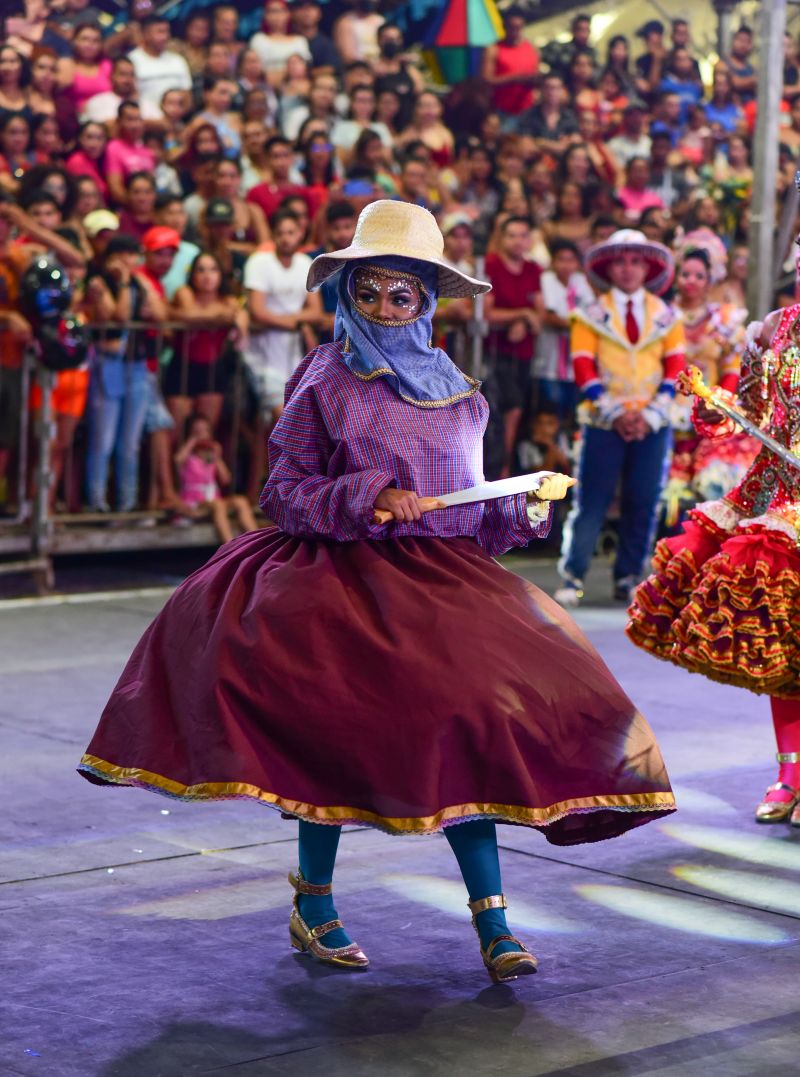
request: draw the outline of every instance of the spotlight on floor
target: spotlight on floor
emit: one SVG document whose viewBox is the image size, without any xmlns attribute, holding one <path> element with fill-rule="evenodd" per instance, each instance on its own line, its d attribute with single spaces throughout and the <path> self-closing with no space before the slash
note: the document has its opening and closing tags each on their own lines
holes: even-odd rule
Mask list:
<svg viewBox="0 0 800 1077">
<path fill-rule="evenodd" d="M 758 906 L 765 909 L 788 913 L 800 917 L 800 884 L 763 874 L 737 870 L 689 864 L 675 866 L 670 869 L 672 874 L 693 886 L 714 892 L 745 904 Z"/>
<path fill-rule="evenodd" d="M 716 939 L 770 945 L 788 941 L 791 937 L 780 929 L 749 915 L 720 908 L 719 904 L 704 900 L 627 887 L 597 884 L 583 884 L 575 887 L 576 892 L 586 900 L 624 916 L 654 924 L 672 930 Z"/>
<path fill-rule="evenodd" d="M 379 877 L 381 885 L 397 893 L 406 901 L 413 901 L 461 919 L 469 918 L 466 893 L 462 882 L 443 879 L 433 876 L 392 873 Z M 546 908 L 544 904 L 538 906 L 519 899 L 512 892 L 507 895 L 509 900 L 508 921 L 512 931 L 523 930 L 540 933 L 565 934 L 583 931 L 582 926 Z"/>
<path fill-rule="evenodd" d="M 677 840 L 698 848 L 762 865 L 796 871 L 800 871 L 800 845 L 767 836 L 766 827 L 757 834 L 745 834 L 723 829 L 672 822 L 661 823 L 661 831 Z"/>
<path fill-rule="evenodd" d="M 679 809 L 684 814 L 697 814 L 705 817 L 711 814 L 735 816 L 739 814 L 737 809 L 719 796 L 677 784 L 672 783 L 673 790 Z"/>
</svg>

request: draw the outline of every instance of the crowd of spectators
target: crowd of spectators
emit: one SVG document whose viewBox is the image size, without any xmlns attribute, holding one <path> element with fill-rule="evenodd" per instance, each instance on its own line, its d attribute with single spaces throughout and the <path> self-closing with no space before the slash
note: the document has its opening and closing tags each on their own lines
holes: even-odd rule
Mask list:
<svg viewBox="0 0 800 1077">
<path fill-rule="evenodd" d="M 587 248 L 625 226 L 669 245 L 698 227 L 714 230 L 729 251 L 728 274 L 715 285 L 720 297 L 742 306 L 756 102 L 753 32 L 741 25 L 733 35 L 730 54 L 710 64 L 694 48 L 687 20 L 649 21 L 633 36 L 594 43 L 588 15 L 571 19 L 571 38 L 536 49 L 525 10 L 505 8 L 503 40 L 485 50 L 479 75 L 449 89 L 437 84 L 418 47 L 369 0 L 324 5 L 315 0 L 269 0 L 251 30 L 236 6 L 195 7 L 181 26 L 156 13 L 150 0 L 135 0 L 115 23 L 84 0 L 30 0 L 4 19 L 0 66 L 0 499 L 10 511 L 21 497 L 12 461 L 20 445 L 18 372 L 35 332 L 16 304 L 20 277 L 28 260 L 49 252 L 73 278 L 75 309 L 97 328 L 88 370 L 59 378 L 52 400 L 56 415 L 54 505 L 94 510 L 168 507 L 180 523 L 234 492 L 245 498 L 223 503 L 248 527 L 244 506 L 256 500 L 266 467 L 266 435 L 280 413 L 285 382 L 306 351 L 333 336 L 335 288 L 308 295 L 305 277 L 313 254 L 349 245 L 359 211 L 374 198 L 406 199 L 434 212 L 445 237 L 446 257 L 474 274 L 476 257 L 494 289 L 486 299 L 481 371 L 494 416 L 486 439 L 488 476 L 541 466 L 568 468 L 576 405 L 567 344 L 570 309 L 593 298 L 581 264 Z M 779 194 L 791 188 L 800 150 L 800 67 L 795 39 L 786 35 Z M 472 304 L 460 299 L 441 304 L 437 325 L 460 363 L 471 363 Z M 207 475 L 206 497 L 200 499 L 186 473 Z"/>
</svg>

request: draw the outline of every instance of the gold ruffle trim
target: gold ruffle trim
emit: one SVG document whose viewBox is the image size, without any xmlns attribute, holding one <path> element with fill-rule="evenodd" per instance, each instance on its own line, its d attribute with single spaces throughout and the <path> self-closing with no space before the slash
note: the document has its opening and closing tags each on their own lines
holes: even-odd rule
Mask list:
<svg viewBox="0 0 800 1077">
<path fill-rule="evenodd" d="M 437 832 L 448 822 L 482 816 L 537 827 L 550 824 L 570 814 L 607 810 L 669 812 L 676 808 L 672 792 L 603 795 L 565 800 L 542 809 L 486 803 L 475 803 L 447 807 L 429 817 L 384 817 L 372 812 L 344 806 L 317 806 L 286 799 L 247 783 L 229 782 L 207 783 L 187 786 L 163 776 L 136 768 L 123 768 L 91 755 L 83 755 L 80 766 L 113 783 L 124 785 L 139 785 L 178 799 L 203 800 L 238 798 L 254 799 L 274 807 L 287 814 L 318 823 L 338 824 L 349 823 L 363 823 L 393 834 L 425 834 Z"/>
<path fill-rule="evenodd" d="M 796 699 L 800 694 L 800 579 L 791 569 L 776 570 L 759 558 L 754 565 L 729 567 L 726 574 L 706 569 L 717 556 L 698 569 L 692 553 L 687 548 L 672 555 L 664 542 L 658 544 L 654 563 L 655 573 L 636 589 L 626 632 L 632 641 L 654 655 L 720 683 L 741 687 L 757 694 Z"/>
</svg>

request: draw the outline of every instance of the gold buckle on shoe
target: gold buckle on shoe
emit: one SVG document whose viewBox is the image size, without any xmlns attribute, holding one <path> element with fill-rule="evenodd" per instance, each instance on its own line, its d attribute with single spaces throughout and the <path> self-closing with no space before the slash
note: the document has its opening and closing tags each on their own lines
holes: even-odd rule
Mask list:
<svg viewBox="0 0 800 1077">
<path fill-rule="evenodd" d="M 340 919 L 336 919 L 309 929 L 309 934 L 310 938 L 317 940 L 321 938 L 325 935 L 336 929 L 345 927 Z"/>
<path fill-rule="evenodd" d="M 288 875 L 288 879 L 296 893 L 311 896 L 330 896 L 332 893 L 332 883 L 324 884 L 314 884 L 307 881 L 299 870 L 296 875 L 290 872 Z"/>
<path fill-rule="evenodd" d="M 474 902 L 468 902 L 468 907 L 474 917 L 475 916 L 490 909 L 505 909 L 508 907 L 506 899 L 503 894 L 499 894 L 480 899 Z"/>
</svg>

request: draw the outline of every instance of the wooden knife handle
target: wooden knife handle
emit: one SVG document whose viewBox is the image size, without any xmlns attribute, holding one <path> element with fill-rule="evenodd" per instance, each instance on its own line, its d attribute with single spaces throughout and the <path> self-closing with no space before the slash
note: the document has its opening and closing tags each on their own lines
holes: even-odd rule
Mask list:
<svg viewBox="0 0 800 1077">
<path fill-rule="evenodd" d="M 437 498 L 431 497 L 419 498 L 418 504 L 421 511 L 426 512 L 445 507 Z M 377 525 L 383 525 L 394 521 L 394 516 L 390 511 L 381 509 L 375 509 L 373 515 L 373 523 Z"/>
</svg>

